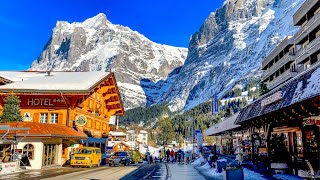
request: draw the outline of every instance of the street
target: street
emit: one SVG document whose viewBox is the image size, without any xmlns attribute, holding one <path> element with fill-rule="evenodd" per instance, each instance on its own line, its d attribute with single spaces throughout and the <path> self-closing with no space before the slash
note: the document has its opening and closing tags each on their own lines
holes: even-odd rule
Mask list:
<svg viewBox="0 0 320 180">
<path fill-rule="evenodd" d="M 166 168 L 164 164 L 147 164 L 143 165 L 119 166 L 113 167 L 105 166 L 97 168 L 87 169 L 89 168 L 80 168 L 60 167 L 56 167 L 48 168 L 40 170 L 34 170 L 24 171 L 17 173 L 5 175 L 0 176 L 1 180 L 33 180 L 39 179 L 54 180 L 66 179 L 71 180 L 103 179 L 113 180 L 119 179 L 124 180 L 147 179 L 165 179 L 166 175 Z"/>
</svg>

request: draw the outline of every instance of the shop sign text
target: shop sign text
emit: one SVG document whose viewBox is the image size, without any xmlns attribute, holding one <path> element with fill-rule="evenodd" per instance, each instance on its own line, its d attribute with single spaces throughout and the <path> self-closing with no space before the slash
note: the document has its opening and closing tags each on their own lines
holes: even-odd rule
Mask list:
<svg viewBox="0 0 320 180">
<path fill-rule="evenodd" d="M 279 91 L 273 94 L 274 95 L 269 96 L 266 98 L 262 100 L 261 101 L 261 106 L 265 106 L 280 100 L 283 98 L 283 92 L 281 91 Z"/>
<path fill-rule="evenodd" d="M 304 119 L 302 123 L 304 125 L 302 126 L 311 125 L 316 125 L 320 126 L 320 119 Z"/>
<path fill-rule="evenodd" d="M 51 99 L 45 98 L 29 98 L 28 101 L 28 106 L 53 106 Z"/>
</svg>

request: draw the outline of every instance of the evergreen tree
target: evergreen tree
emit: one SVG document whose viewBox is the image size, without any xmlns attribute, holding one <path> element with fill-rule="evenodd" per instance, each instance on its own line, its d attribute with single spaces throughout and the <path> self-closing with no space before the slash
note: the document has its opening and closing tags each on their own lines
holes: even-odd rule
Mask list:
<svg viewBox="0 0 320 180">
<path fill-rule="evenodd" d="M 266 94 L 269 90 L 268 89 L 265 83 L 261 82 L 260 83 L 260 95 Z"/>
<path fill-rule="evenodd" d="M 4 106 L 3 113 L 0 117 L 0 121 L 3 122 L 15 122 L 22 121 L 22 117 L 20 111 L 20 99 L 18 96 L 14 95 L 9 95 L 11 96 L 7 96 L 4 101 Z"/>
<path fill-rule="evenodd" d="M 174 131 L 172 122 L 170 118 L 168 117 L 164 118 L 162 118 L 159 122 L 158 132 L 157 139 L 160 144 L 165 147 L 174 137 Z"/>
</svg>

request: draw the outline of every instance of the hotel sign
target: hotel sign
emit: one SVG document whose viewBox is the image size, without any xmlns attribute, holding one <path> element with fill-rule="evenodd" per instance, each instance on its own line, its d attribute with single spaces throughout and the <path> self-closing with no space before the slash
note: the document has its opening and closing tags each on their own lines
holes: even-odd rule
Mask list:
<svg viewBox="0 0 320 180">
<path fill-rule="evenodd" d="M 24 96 L 20 96 L 21 102 L 21 107 L 28 107 L 26 108 L 35 107 L 46 107 L 50 108 L 57 107 L 62 107 L 66 106 L 66 102 L 65 101 L 62 97 L 58 96 L 38 96 L 30 95 L 32 96 L 22 95 Z"/>
<path fill-rule="evenodd" d="M 265 106 L 271 104 L 280 100 L 283 98 L 283 92 L 281 91 L 277 91 L 277 92 L 270 96 L 269 96 L 266 98 L 262 100 L 261 101 L 261 106 Z"/>
</svg>

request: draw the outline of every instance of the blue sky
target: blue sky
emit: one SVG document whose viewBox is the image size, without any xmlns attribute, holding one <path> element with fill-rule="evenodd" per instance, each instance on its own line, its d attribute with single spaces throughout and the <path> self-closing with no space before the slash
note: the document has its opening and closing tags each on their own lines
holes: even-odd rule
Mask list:
<svg viewBox="0 0 320 180">
<path fill-rule="evenodd" d="M 81 22 L 102 12 L 107 16 L 108 20 L 115 24 L 121 24 L 139 32 L 154 42 L 176 46 L 184 47 L 188 47 L 189 39 L 192 34 L 197 31 L 209 14 L 222 5 L 223 0 L 160 0 L 158 1 L 150 0 L 61 0 L 49 1 L 51 0 L 30 0 L 26 1 L 20 0 L 11 0 L 7 1 L 0 1 L 0 70 L 24 70 L 29 68 L 31 64 L 40 54 L 44 46 L 50 37 L 57 20 L 72 22 L 76 21 Z"/>
</svg>

